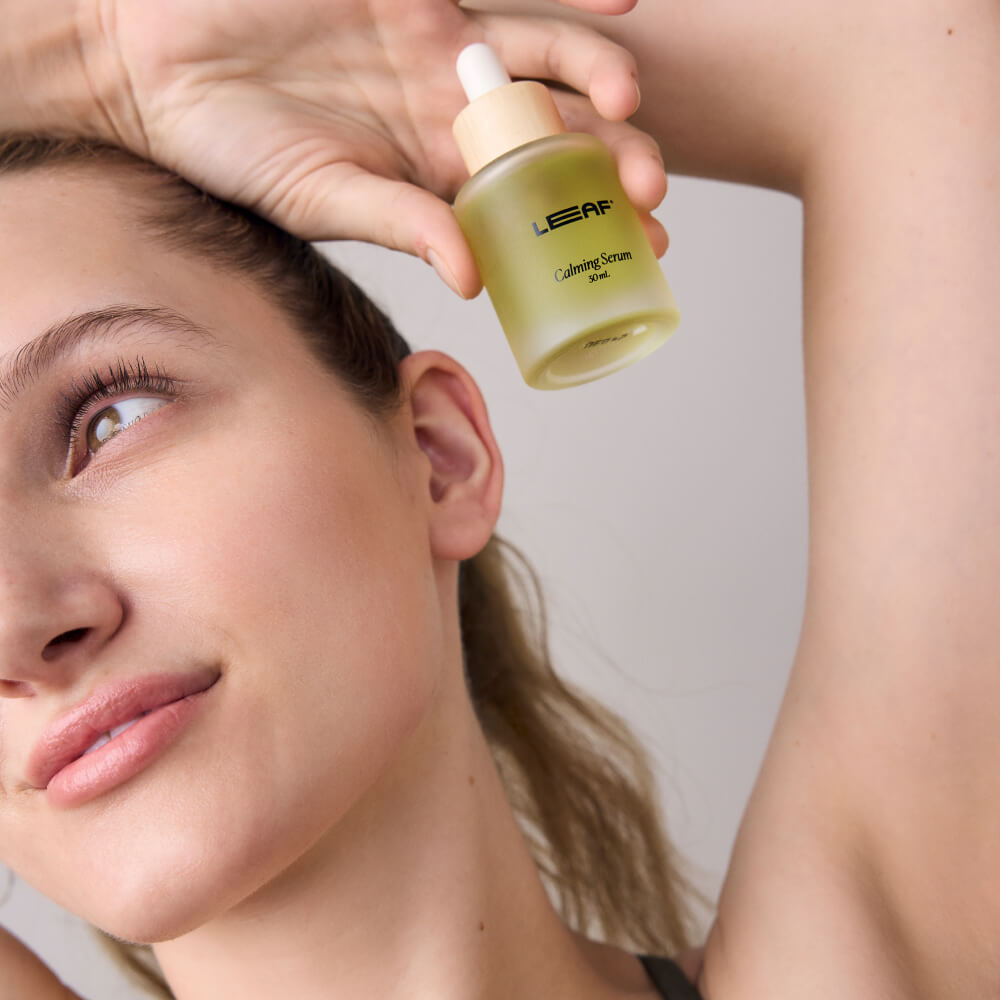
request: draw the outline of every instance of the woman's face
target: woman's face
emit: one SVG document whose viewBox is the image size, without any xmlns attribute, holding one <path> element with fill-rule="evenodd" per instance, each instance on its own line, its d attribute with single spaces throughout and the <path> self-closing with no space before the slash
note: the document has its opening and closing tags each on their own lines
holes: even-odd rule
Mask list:
<svg viewBox="0 0 1000 1000">
<path fill-rule="evenodd" d="M 35 379 L 0 395 L 0 858 L 52 899 L 113 933 L 140 941 L 175 936 L 246 895 L 290 863 L 348 811 L 398 753 L 431 704 L 442 657 L 442 614 L 414 457 L 371 422 L 313 359 L 280 314 L 245 282 L 153 245 L 134 224 L 138 182 L 119 171 L 63 169 L 0 179 L 0 354 L 4 380 L 20 349 L 55 325 L 117 307 L 160 310 L 158 317 L 74 325 L 98 333 L 54 358 L 43 351 Z M 159 701 L 211 684 L 202 695 L 161 711 L 118 738 L 58 775 L 48 790 L 37 786 L 39 764 L 91 736 L 137 690 Z M 83 404 L 75 443 L 56 420 L 64 396 L 110 368 L 167 377 Z M 37 752 L 43 733 L 68 715 L 78 724 Z M 77 707 L 96 697 L 96 715 Z"/>
</svg>

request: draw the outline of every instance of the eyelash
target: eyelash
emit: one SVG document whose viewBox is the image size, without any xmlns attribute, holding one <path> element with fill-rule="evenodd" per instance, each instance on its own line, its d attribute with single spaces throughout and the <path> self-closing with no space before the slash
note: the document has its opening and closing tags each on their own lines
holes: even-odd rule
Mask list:
<svg viewBox="0 0 1000 1000">
<path fill-rule="evenodd" d="M 145 359 L 140 356 L 133 362 L 119 358 L 107 368 L 106 374 L 93 367 L 79 384 L 75 378 L 68 391 L 61 394 L 63 402 L 58 411 L 58 425 L 67 438 L 70 454 L 74 452 L 86 416 L 94 412 L 89 404 L 118 395 L 142 391 L 155 395 L 173 395 L 178 382 L 156 367 L 150 374 Z"/>
</svg>

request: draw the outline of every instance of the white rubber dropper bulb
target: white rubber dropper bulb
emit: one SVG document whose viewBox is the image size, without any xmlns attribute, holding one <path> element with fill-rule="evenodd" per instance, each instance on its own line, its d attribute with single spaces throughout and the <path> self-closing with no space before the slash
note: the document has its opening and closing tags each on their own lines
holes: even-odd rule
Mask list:
<svg viewBox="0 0 1000 1000">
<path fill-rule="evenodd" d="M 491 91 L 511 83 L 511 79 L 495 51 L 486 43 L 474 43 L 464 48 L 459 54 L 456 65 L 457 73 L 467 97 L 470 102 Z"/>
</svg>

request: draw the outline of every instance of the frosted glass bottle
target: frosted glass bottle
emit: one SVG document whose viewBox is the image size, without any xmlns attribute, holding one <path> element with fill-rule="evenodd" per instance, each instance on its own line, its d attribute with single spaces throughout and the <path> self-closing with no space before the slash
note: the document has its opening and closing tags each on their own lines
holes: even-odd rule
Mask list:
<svg viewBox="0 0 1000 1000">
<path fill-rule="evenodd" d="M 635 211 L 621 187 L 614 159 L 603 143 L 588 134 L 566 133 L 545 87 L 527 80 L 511 84 L 508 78 L 484 89 L 456 121 L 456 137 L 473 174 L 455 198 L 454 211 L 473 251 L 487 291 L 526 382 L 537 389 L 567 388 L 608 375 L 649 354 L 667 340 L 680 322 L 676 303 Z"/>
</svg>

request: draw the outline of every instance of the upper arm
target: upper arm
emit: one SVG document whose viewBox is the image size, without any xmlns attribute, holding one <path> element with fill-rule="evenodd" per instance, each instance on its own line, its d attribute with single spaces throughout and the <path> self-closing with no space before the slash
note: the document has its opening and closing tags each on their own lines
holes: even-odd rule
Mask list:
<svg viewBox="0 0 1000 1000">
<path fill-rule="evenodd" d="M 730 901 L 744 888 L 746 910 L 730 902 L 729 941 L 745 946 L 750 919 L 778 913 L 784 942 L 800 931 L 800 952 L 845 995 L 852 992 L 832 922 L 853 947 L 852 962 L 863 954 L 862 930 L 912 983 L 894 993 L 867 988 L 864 995 L 948 998 L 996 995 L 1000 961 L 992 936 L 1000 918 L 1000 798 L 996 793 L 1000 754 L 1000 356 L 997 248 L 1000 244 L 1000 24 L 943 20 L 936 57 L 919 60 L 903 45 L 888 47 L 884 71 L 866 70 L 871 95 L 824 121 L 825 146 L 804 187 L 804 344 L 809 472 L 809 575 L 802 633 L 784 704 L 737 844 L 745 875 L 730 878 Z"/>
</svg>

